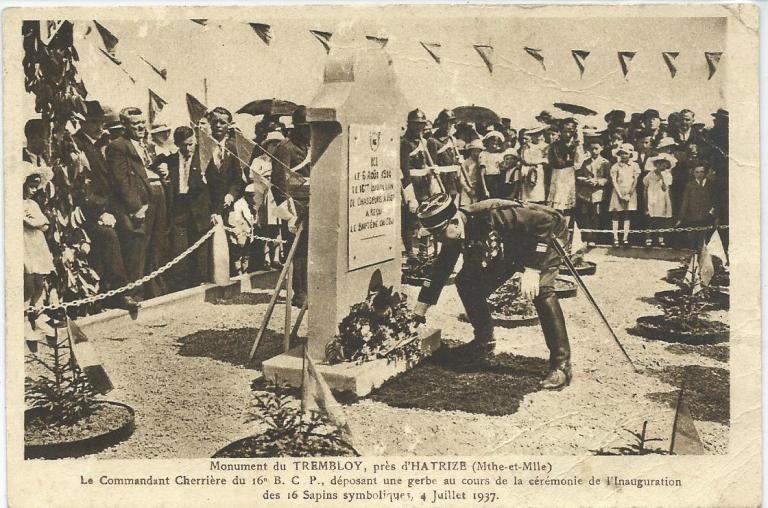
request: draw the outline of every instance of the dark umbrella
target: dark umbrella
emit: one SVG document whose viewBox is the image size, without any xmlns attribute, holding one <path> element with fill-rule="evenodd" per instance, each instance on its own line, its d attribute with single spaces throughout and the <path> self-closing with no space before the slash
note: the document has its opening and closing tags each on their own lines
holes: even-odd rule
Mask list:
<svg viewBox="0 0 768 508">
<path fill-rule="evenodd" d="M 481 123 L 485 125 L 500 123 L 500 117 L 495 112 L 488 108 L 479 106 L 461 106 L 453 109 L 453 113 L 454 113 L 458 122 L 472 122 L 476 124 Z"/>
<path fill-rule="evenodd" d="M 577 115 L 583 115 L 590 116 L 597 115 L 597 112 L 583 106 L 573 104 L 565 103 L 553 103 L 554 107 L 566 112 Z"/>
<path fill-rule="evenodd" d="M 292 102 L 273 98 L 253 101 L 245 105 L 236 112 L 239 113 L 248 114 L 256 116 L 258 115 L 279 116 L 286 116 L 291 115 L 297 109 L 298 105 Z"/>
</svg>

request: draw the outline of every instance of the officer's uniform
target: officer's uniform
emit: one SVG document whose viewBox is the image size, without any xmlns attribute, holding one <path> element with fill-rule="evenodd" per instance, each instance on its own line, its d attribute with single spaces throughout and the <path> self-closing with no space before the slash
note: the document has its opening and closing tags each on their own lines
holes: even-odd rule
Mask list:
<svg viewBox="0 0 768 508">
<path fill-rule="evenodd" d="M 455 167 L 456 171 L 443 173 L 439 175 L 443 185 L 444 191 L 453 198 L 459 193 L 459 184 L 458 173 L 462 161 L 459 156 L 458 150 L 455 145 L 455 139 L 442 129 L 440 129 L 427 142 L 428 149 L 433 160 L 438 167 L 447 167 L 451 166 Z"/>
<path fill-rule="evenodd" d="M 459 209 L 466 218 L 464 239 L 456 242 L 445 242 L 437 258 L 430 276 L 424 283 L 418 298 L 419 302 L 435 305 L 460 255 L 463 254 L 463 266 L 456 278 L 457 290 L 475 332 L 475 340 L 481 343 L 493 344 L 493 323 L 487 297 L 514 274 L 528 268 L 540 270 L 539 294 L 534 300 L 550 355 L 550 368 L 563 370 L 570 379 L 570 350 L 565 322 L 554 287 L 561 259 L 550 242 L 556 237 L 563 243 L 567 242 L 568 231 L 564 216 L 551 208 L 537 204 L 491 198 Z M 451 217 L 456 211 L 452 204 L 447 202 L 446 206 L 426 214 L 421 211 L 419 215 L 425 228 Z"/>
</svg>

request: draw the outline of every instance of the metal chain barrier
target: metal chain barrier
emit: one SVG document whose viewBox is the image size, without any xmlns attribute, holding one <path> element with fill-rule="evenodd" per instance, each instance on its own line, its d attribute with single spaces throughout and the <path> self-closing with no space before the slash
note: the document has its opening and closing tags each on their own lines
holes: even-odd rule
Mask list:
<svg viewBox="0 0 768 508">
<path fill-rule="evenodd" d="M 650 234 L 657 233 L 692 232 L 699 231 L 711 231 L 716 228 L 713 226 L 700 226 L 698 227 L 685 227 L 671 228 L 649 229 L 633 229 L 626 231 L 628 233 L 646 233 Z M 622 228 L 615 231 L 611 229 L 583 229 L 579 228 L 579 231 L 583 233 L 612 233 L 616 232 L 624 234 L 626 232 Z M 715 229 L 728 229 L 729 225 L 720 225 Z"/>
<path fill-rule="evenodd" d="M 78 300 L 56 304 L 52 304 L 40 307 L 27 307 L 24 312 L 38 314 L 48 311 L 71 308 L 94 303 L 117 295 L 141 286 L 165 272 L 188 256 L 198 248 L 214 234 L 216 226 L 213 226 L 210 230 L 187 249 L 158 269 L 143 277 L 120 288 L 115 289 Z"/>
</svg>

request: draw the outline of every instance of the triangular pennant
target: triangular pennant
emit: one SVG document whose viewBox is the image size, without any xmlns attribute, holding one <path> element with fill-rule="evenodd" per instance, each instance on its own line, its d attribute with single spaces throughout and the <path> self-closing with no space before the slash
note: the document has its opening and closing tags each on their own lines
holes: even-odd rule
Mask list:
<svg viewBox="0 0 768 508">
<path fill-rule="evenodd" d="M 48 46 L 65 22 L 67 20 L 40 20 L 39 23 L 39 29 L 40 39 L 43 44 Z"/>
<path fill-rule="evenodd" d="M 473 45 L 474 48 L 480 56 L 488 68 L 490 73 L 494 72 L 493 71 L 493 63 L 492 61 L 493 47 L 489 45 Z"/>
<path fill-rule="evenodd" d="M 247 183 L 247 179 L 246 170 L 250 163 L 255 149 L 255 143 L 249 139 L 237 128 L 235 131 L 235 145 L 236 155 L 240 162 L 241 170 L 241 179 Z"/>
<path fill-rule="evenodd" d="M 249 23 L 248 24 L 253 30 L 260 39 L 268 46 L 273 38 L 270 25 L 261 23 Z"/>
<path fill-rule="evenodd" d="M 581 252 L 580 251 L 585 248 L 585 244 L 584 244 L 581 231 L 576 222 L 574 222 L 573 235 L 572 234 L 571 251 L 573 253 Z"/>
<path fill-rule="evenodd" d="M 115 36 L 106 28 L 98 22 L 94 20 L 93 22 L 97 29 L 100 35 L 107 52 L 108 53 L 114 56 L 115 48 L 119 41 L 119 39 Z"/>
<path fill-rule="evenodd" d="M 699 267 L 700 278 L 702 286 L 707 287 L 710 283 L 714 275 L 714 266 L 713 262 L 712 257 L 709 253 L 706 245 L 703 245 L 701 253 Z"/>
<path fill-rule="evenodd" d="M 351 431 L 342 407 L 333 395 L 329 386 L 317 369 L 311 357 L 307 354 L 305 345 L 303 364 L 304 364 L 302 386 L 302 398 L 301 403 L 303 411 L 312 410 L 315 406 L 320 413 L 327 417 L 330 422 L 339 429 L 347 442 L 351 444 L 352 440 Z"/>
<path fill-rule="evenodd" d="M 208 19 L 193 19 L 189 20 L 191 21 L 202 26 L 206 26 L 208 23 Z"/>
<path fill-rule="evenodd" d="M 377 44 L 383 49 L 387 44 L 389 39 L 387 37 L 373 36 L 368 36 L 367 34 L 366 39 Z"/>
<path fill-rule="evenodd" d="M 330 53 L 330 39 L 333 33 L 316 30 L 309 30 L 312 35 L 321 43 L 326 51 L 326 53 Z"/>
<path fill-rule="evenodd" d="M 676 60 L 679 55 L 679 52 L 662 52 L 662 56 L 669 70 L 671 76 L 673 79 L 676 75 L 677 69 L 676 64 Z"/>
<path fill-rule="evenodd" d="M 629 64 L 636 54 L 636 52 L 632 51 L 619 51 L 617 54 L 620 65 L 624 78 L 626 78 L 629 71 Z"/>
<path fill-rule="evenodd" d="M 436 52 L 437 49 L 441 48 L 441 44 L 437 43 L 428 43 L 420 41 L 420 43 L 422 46 L 435 61 L 436 63 L 440 64 L 441 62 L 440 56 Z"/>
<path fill-rule="evenodd" d="M 148 118 L 150 125 L 154 124 L 157 117 L 167 103 L 167 101 L 161 97 L 151 89 L 148 89 L 149 99 Z"/>
<path fill-rule="evenodd" d="M 111 391 L 114 387 L 101 362 L 96 351 L 86 335 L 83 332 L 73 321 L 68 318 L 66 320 L 69 336 L 72 354 L 77 364 L 83 372 L 91 385 L 98 393 L 105 394 Z"/>
<path fill-rule="evenodd" d="M 197 129 L 197 137 L 198 141 L 197 146 L 199 161 L 201 170 L 205 172 L 209 165 L 212 159 L 216 143 L 210 134 L 210 133 L 203 129 L 199 128 Z"/>
<path fill-rule="evenodd" d="M 590 52 L 585 50 L 572 50 L 571 52 L 574 59 L 579 69 L 580 73 L 580 77 L 584 77 L 583 76 L 585 69 L 585 62 L 587 58 L 590 54 Z"/>
<path fill-rule="evenodd" d="M 720 258 L 723 263 L 727 263 L 727 255 L 724 248 L 721 238 L 718 231 L 715 231 L 706 246 L 707 250 L 711 256 Z"/>
<path fill-rule="evenodd" d="M 711 79 L 717 70 L 717 67 L 721 58 L 723 52 L 705 52 L 705 57 L 707 62 L 709 73 L 708 80 Z"/>
<path fill-rule="evenodd" d="M 190 118 L 192 124 L 196 124 L 206 115 L 207 111 L 207 107 L 201 102 L 193 96 L 187 92 L 186 99 L 188 111 Z M 203 167 L 208 167 L 206 166 L 200 166 Z"/>
<path fill-rule="evenodd" d="M 541 50 L 528 47 L 524 47 L 523 50 L 539 62 L 544 70 L 546 71 L 545 61 Z"/>
<path fill-rule="evenodd" d="M 670 454 L 675 455 L 703 455 L 705 451 L 687 404 L 684 399 L 684 385 L 680 390 L 677 401 L 670 446 Z"/>
<path fill-rule="evenodd" d="M 142 56 L 138 57 L 143 61 L 155 72 L 164 80 L 167 80 L 167 70 L 166 68 L 162 69 L 160 69 L 151 63 Z"/>
</svg>

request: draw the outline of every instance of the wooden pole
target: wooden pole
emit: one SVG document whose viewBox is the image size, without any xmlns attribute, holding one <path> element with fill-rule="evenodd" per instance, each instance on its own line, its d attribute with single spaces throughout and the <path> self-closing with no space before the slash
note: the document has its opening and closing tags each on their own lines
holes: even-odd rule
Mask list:
<svg viewBox="0 0 768 508">
<path fill-rule="evenodd" d="M 279 277 L 273 294 L 266 311 L 259 330 L 255 339 L 249 355 L 249 361 L 252 361 L 257 348 L 269 322 L 281 288 L 288 272 L 288 268 L 291 264 L 297 248 L 300 237 L 303 233 L 304 223 L 300 223 L 296 233 L 294 241 L 290 249 L 284 265 Z"/>
<path fill-rule="evenodd" d="M 293 327 L 291 331 L 291 338 L 297 337 L 298 331 L 304 316 L 307 310 L 308 306 L 308 301 L 306 298 L 305 300 L 295 322 Z"/>
<path fill-rule="evenodd" d="M 293 289 L 292 289 L 294 265 L 292 261 L 289 265 L 286 281 L 286 290 L 285 313 L 284 327 L 283 348 L 284 353 L 290 349 L 291 327 L 292 321 L 291 317 L 292 309 Z"/>
</svg>

